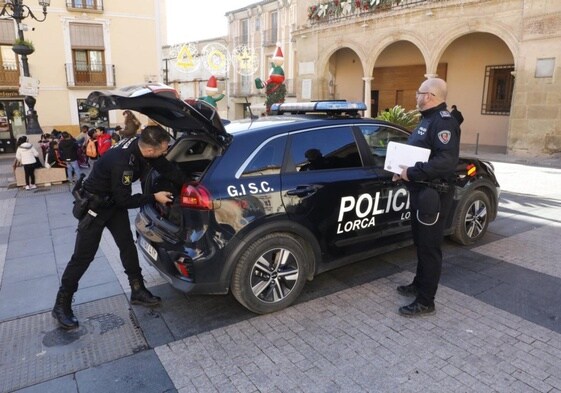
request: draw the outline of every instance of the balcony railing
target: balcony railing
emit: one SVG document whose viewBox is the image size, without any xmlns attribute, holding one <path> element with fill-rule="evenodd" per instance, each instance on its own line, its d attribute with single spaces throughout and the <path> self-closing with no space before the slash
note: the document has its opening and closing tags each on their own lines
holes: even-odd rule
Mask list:
<svg viewBox="0 0 561 393">
<path fill-rule="evenodd" d="M 429 2 L 431 0 L 382 0 L 377 4 L 370 5 L 370 1 L 366 0 L 359 0 L 348 3 L 334 0 L 321 0 L 319 3 L 308 7 L 308 21 L 313 24 L 337 22 L 358 17 L 362 17 L 381 12 L 385 12 L 395 9 L 400 9 L 414 7 L 417 5 Z"/>
<path fill-rule="evenodd" d="M 65 65 L 66 70 L 67 86 L 72 87 L 87 87 L 91 86 L 110 87 L 116 87 L 115 76 L 115 66 L 110 64 L 95 64 L 73 63 Z"/>
<path fill-rule="evenodd" d="M 17 62 L 2 62 L 0 65 L 0 86 L 4 87 L 8 86 L 17 87 L 19 86 L 19 80 L 20 74 Z"/>
<path fill-rule="evenodd" d="M 81 10 L 92 11 L 103 11 L 103 0 L 66 0 L 67 9 L 73 9 L 83 11 Z"/>
</svg>

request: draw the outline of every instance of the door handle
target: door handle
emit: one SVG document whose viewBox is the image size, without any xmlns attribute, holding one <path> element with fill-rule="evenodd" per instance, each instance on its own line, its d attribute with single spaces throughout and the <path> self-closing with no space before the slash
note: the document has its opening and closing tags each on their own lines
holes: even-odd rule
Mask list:
<svg viewBox="0 0 561 393">
<path fill-rule="evenodd" d="M 298 186 L 294 189 L 289 190 L 285 193 L 289 196 L 307 197 L 314 194 L 321 187 L 314 185 L 306 185 L 302 186 Z"/>
</svg>

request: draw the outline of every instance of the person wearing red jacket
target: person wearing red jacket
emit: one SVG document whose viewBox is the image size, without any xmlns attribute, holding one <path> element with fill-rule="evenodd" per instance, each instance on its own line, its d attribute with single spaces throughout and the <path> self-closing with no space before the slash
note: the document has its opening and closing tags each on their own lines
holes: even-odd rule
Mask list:
<svg viewBox="0 0 561 393">
<path fill-rule="evenodd" d="M 112 146 L 111 141 L 111 137 L 110 135 L 106 133 L 105 128 L 106 127 L 100 126 L 96 128 L 95 133 L 98 155 L 101 156 Z"/>
</svg>

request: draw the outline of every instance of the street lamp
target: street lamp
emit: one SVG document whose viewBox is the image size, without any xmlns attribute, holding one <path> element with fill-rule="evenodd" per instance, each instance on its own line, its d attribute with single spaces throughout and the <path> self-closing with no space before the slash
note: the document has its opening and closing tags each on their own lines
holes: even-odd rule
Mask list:
<svg viewBox="0 0 561 393">
<path fill-rule="evenodd" d="M 16 21 L 18 33 L 18 42 L 25 42 L 22 25 L 22 21 L 28 17 L 40 22 L 45 21 L 47 16 L 47 8 L 50 4 L 50 0 L 38 0 L 38 4 L 42 7 L 43 13 L 43 17 L 37 17 L 27 5 L 23 4 L 23 0 L 6 0 L 6 1 L 0 12 L 0 17 L 7 15 Z M 29 109 L 26 116 L 27 120 L 27 134 L 42 134 L 42 130 L 38 121 L 37 113 L 34 109 L 36 99 L 32 96 L 26 96 L 25 102 Z M 23 72 L 25 77 L 30 77 L 27 55 L 32 53 L 29 48 L 18 49 L 15 45 L 13 48 L 14 52 L 21 56 Z"/>
</svg>

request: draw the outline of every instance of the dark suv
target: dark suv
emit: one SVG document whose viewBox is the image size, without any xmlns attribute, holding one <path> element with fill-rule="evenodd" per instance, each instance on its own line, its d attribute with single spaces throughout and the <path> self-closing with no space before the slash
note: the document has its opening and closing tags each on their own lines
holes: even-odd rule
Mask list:
<svg viewBox="0 0 561 393">
<path fill-rule="evenodd" d="M 168 189 L 176 195 L 175 202 L 166 208 L 158 204 L 146 205 L 140 210 L 135 223 L 140 247 L 148 261 L 177 289 L 188 293 L 224 294 L 231 290 L 238 301 L 254 313 L 266 313 L 279 310 L 293 303 L 307 281 L 322 272 L 385 252 L 411 243 L 409 197 L 405 184 L 391 182 L 392 174 L 383 169 L 386 147 L 390 141 L 406 143 L 409 133 L 400 127 L 383 121 L 359 117 L 364 104 L 340 101 L 328 102 L 289 103 L 274 106 L 277 115 L 222 123 L 213 107 L 201 102 L 180 100 L 173 89 L 161 85 L 129 88 L 119 92 L 93 92 L 89 103 L 105 109 L 131 109 L 145 114 L 169 128 L 177 137 L 166 158 L 178 164 L 190 179 L 179 190 L 153 170 L 149 173 L 144 186 L 146 194 Z M 491 163 L 471 158 L 461 158 L 457 171 L 453 212 L 448 219 L 447 234 L 463 245 L 474 243 L 485 234 L 489 223 L 497 214 L 499 188 Z"/>
</svg>

